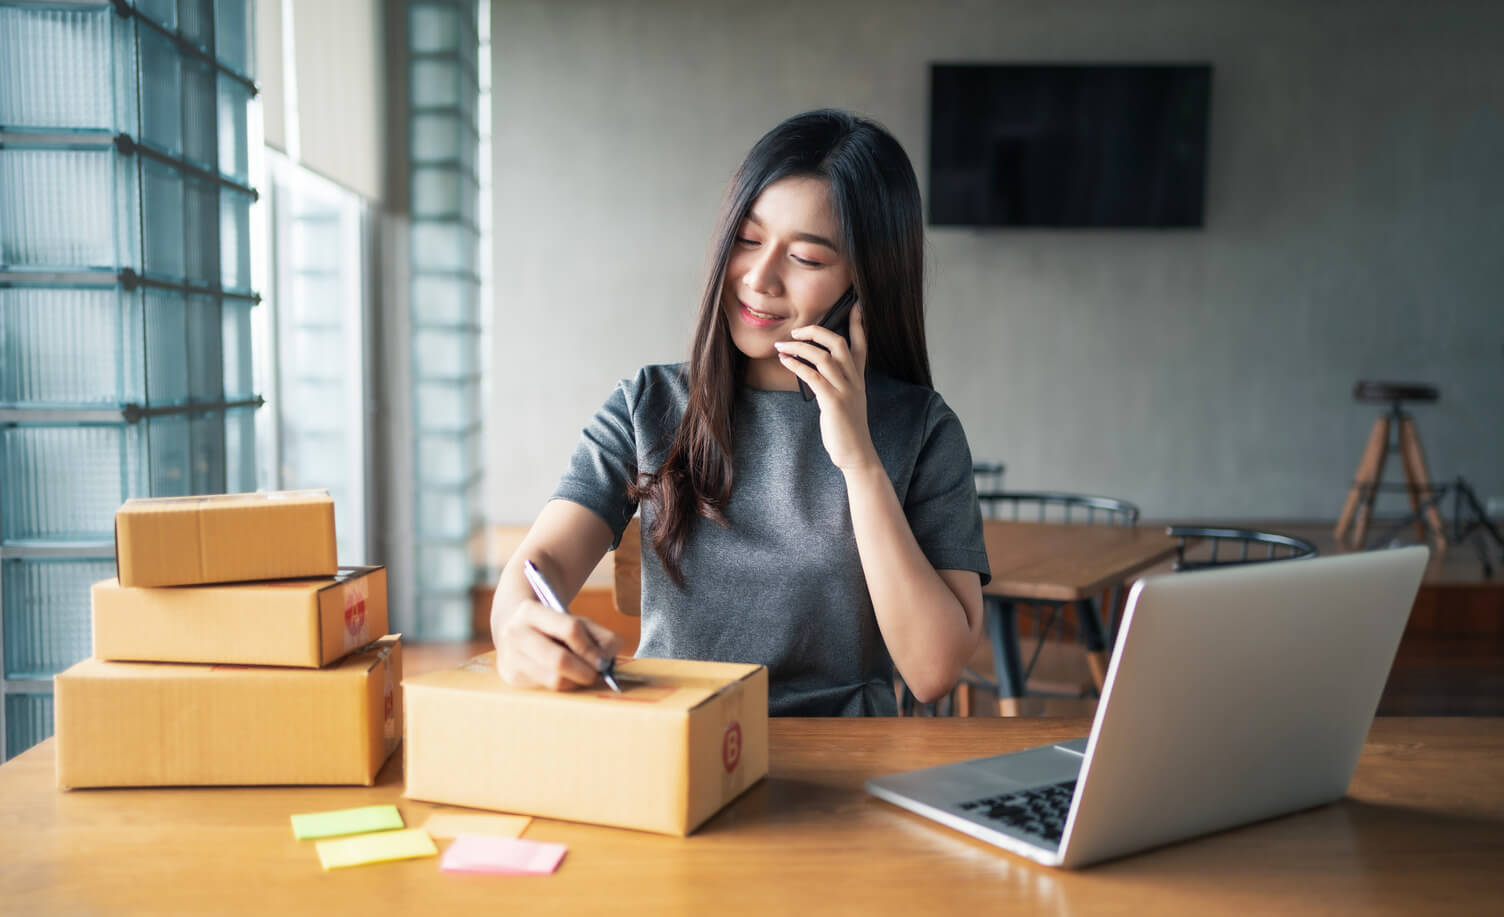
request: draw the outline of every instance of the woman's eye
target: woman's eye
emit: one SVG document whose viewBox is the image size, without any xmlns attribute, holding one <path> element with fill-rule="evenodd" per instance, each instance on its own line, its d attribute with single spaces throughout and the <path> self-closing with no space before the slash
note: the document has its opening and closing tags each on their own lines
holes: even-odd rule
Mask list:
<svg viewBox="0 0 1504 917">
<path fill-rule="evenodd" d="M 800 257 L 796 255 L 791 255 L 797 262 L 803 265 L 811 267 L 816 267 L 821 266 L 822 262 L 815 261 Z"/>
<path fill-rule="evenodd" d="M 759 244 L 758 241 L 748 238 L 739 236 L 735 238 L 737 243 L 748 246 L 755 246 Z"/>
</svg>

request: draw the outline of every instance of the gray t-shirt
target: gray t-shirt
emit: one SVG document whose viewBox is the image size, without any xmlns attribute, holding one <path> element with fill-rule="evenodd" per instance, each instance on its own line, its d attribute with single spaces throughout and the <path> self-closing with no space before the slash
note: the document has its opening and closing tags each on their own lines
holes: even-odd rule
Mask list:
<svg viewBox="0 0 1504 917">
<path fill-rule="evenodd" d="M 817 402 L 805 402 L 797 391 L 769 391 L 741 387 L 733 411 L 733 492 L 724 513 L 729 526 L 697 518 L 681 563 L 686 585 L 681 591 L 668 577 L 645 536 L 642 553 L 642 633 L 638 656 L 763 663 L 770 671 L 770 714 L 815 716 L 895 714 L 894 667 L 880 633 L 857 550 L 844 479 L 822 444 Z M 872 373 L 867 386 L 869 425 L 875 446 L 921 549 L 935 568 L 973 570 L 990 579 L 968 445 L 958 417 L 933 390 Z M 657 470 L 688 403 L 683 364 L 647 366 L 617 387 L 587 427 L 554 496 L 575 502 L 601 515 L 618 538 L 638 507 L 626 494 L 635 472 Z M 644 507 L 645 528 L 651 525 L 651 506 Z"/>
</svg>

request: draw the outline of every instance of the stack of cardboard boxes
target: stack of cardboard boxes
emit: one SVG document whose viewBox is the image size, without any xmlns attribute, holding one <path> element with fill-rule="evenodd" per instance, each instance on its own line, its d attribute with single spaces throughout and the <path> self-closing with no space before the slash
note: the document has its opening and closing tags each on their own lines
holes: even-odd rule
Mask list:
<svg viewBox="0 0 1504 917">
<path fill-rule="evenodd" d="M 402 738 L 401 637 L 389 634 L 384 567 L 337 567 L 332 499 L 322 490 L 127 501 L 116 515 L 117 577 L 92 587 L 93 655 L 55 678 L 58 782 L 61 787 L 178 785 L 370 784 Z"/>
<path fill-rule="evenodd" d="M 685 835 L 767 774 L 767 670 L 762 665 L 643 659 L 619 660 L 620 695 L 601 686 L 563 692 L 513 687 L 497 676 L 494 653 L 409 681 L 404 718 L 400 636 L 388 634 L 386 570 L 380 566 L 337 568 L 332 500 L 322 491 L 130 500 L 116 514 L 117 577 L 92 587 L 93 656 L 55 677 L 58 782 L 62 788 L 203 785 L 372 784 L 407 729 L 406 788 L 409 798 Z"/>
</svg>

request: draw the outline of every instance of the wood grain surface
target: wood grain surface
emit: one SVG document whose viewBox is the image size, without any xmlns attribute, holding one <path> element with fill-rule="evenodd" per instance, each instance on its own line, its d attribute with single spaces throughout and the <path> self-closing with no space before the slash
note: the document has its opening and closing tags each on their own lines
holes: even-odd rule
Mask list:
<svg viewBox="0 0 1504 917">
<path fill-rule="evenodd" d="M 412 826 L 434 811 L 460 811 L 401 799 L 401 760 L 393 758 L 376 787 L 102 790 L 61 792 L 53 788 L 53 739 L 0 766 L 0 914 L 412 914 L 445 913 L 653 914 L 1264 913 L 1485 913 L 1504 899 L 1504 719 L 1406 719 L 1377 721 L 1345 801 L 1076 872 L 1043 868 L 876 800 L 861 790 L 867 777 L 1086 735 L 1088 719 L 773 720 L 770 775 L 687 839 L 537 819 L 524 837 L 570 845 L 558 874 L 545 878 L 450 875 L 427 859 L 323 872 L 311 843 L 292 838 L 290 814 L 395 802 Z"/>
</svg>

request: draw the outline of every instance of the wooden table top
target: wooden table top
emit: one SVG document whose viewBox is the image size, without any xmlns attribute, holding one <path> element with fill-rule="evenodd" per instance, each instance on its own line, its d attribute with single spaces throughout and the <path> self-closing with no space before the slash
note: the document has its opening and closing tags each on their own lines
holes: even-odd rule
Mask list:
<svg viewBox="0 0 1504 917">
<path fill-rule="evenodd" d="M 1174 556 L 1179 540 L 1166 535 L 1163 528 L 1019 522 L 985 519 L 984 535 L 992 578 L 983 593 L 1022 598 L 1069 601 L 1091 598 Z"/>
<path fill-rule="evenodd" d="M 375 787 L 79 790 L 54 790 L 52 739 L 0 767 L 0 912 L 22 914 L 416 914 L 439 913 L 557 914 L 1024 913 L 1476 913 L 1495 908 L 1504 894 L 1504 719 L 1405 719 L 1376 721 L 1345 801 L 1075 872 L 1044 868 L 876 800 L 861 790 L 870 776 L 1083 736 L 1088 720 L 891 719 L 775 720 L 771 724 L 771 774 L 687 839 L 545 820 L 534 820 L 525 837 L 569 844 L 569 854 L 552 878 L 484 877 L 441 873 L 434 858 L 322 872 L 312 844 L 292 838 L 289 814 L 394 802 L 413 826 L 441 807 L 401 799 L 401 763 L 394 757 Z"/>
</svg>

